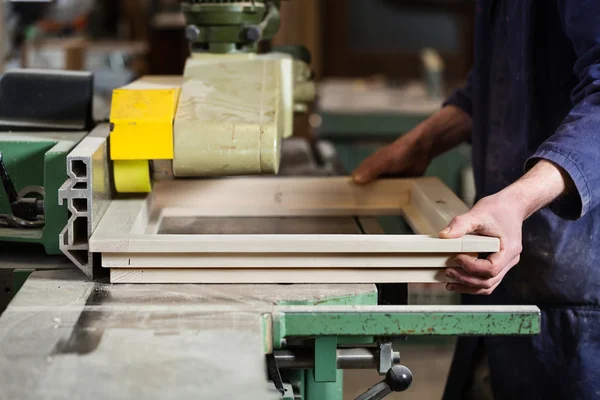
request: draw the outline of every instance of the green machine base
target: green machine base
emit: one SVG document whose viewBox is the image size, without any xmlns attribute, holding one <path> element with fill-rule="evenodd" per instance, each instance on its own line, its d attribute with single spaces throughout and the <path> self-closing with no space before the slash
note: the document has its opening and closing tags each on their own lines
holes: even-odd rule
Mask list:
<svg viewBox="0 0 600 400">
<path fill-rule="evenodd" d="M 343 370 L 339 368 L 339 350 L 356 347 L 373 349 L 387 342 L 395 349 L 399 349 L 409 341 L 422 337 L 449 337 L 463 335 L 489 336 L 498 335 L 534 335 L 540 332 L 540 313 L 536 307 L 517 307 L 443 306 L 377 306 L 377 291 L 369 292 L 354 296 L 322 299 L 318 302 L 305 301 L 291 303 L 279 302 L 272 314 L 265 315 L 265 332 L 272 332 L 272 344 L 276 358 L 279 351 L 284 352 L 297 348 L 312 349 L 311 368 L 295 368 L 288 362 L 282 372 L 282 380 L 293 388 L 295 399 L 316 400 L 343 400 Z M 287 391 L 281 398 L 285 399 L 290 395 Z M 297 360 L 301 366 L 307 361 Z M 382 376 L 386 371 L 380 370 Z"/>
</svg>

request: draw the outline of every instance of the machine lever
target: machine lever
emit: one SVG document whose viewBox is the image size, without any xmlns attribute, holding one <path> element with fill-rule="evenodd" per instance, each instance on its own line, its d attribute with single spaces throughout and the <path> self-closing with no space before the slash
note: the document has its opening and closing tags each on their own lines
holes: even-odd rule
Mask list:
<svg viewBox="0 0 600 400">
<path fill-rule="evenodd" d="M 382 399 L 392 392 L 401 392 L 407 390 L 411 385 L 413 378 L 411 371 L 406 367 L 402 365 L 396 365 L 388 370 L 385 379 L 376 384 L 367 391 L 354 400 L 378 400 Z"/>
<path fill-rule="evenodd" d="M 269 377 L 272 381 L 276 389 L 283 395 L 285 394 L 285 390 L 283 385 L 283 381 L 274 354 L 267 354 L 267 370 Z"/>
<path fill-rule="evenodd" d="M 3 161 L 3 155 L 0 151 L 0 177 L 6 193 L 10 205 L 18 201 L 18 195 L 6 168 Z"/>
<path fill-rule="evenodd" d="M 45 226 L 45 220 L 43 216 L 44 212 L 44 201 L 39 199 L 25 197 L 28 192 L 19 194 L 16 190 L 3 161 L 3 155 L 0 151 L 0 176 L 10 207 L 11 214 L 5 215 L 0 213 L 0 224 L 4 224 L 16 228 L 39 228 Z M 43 196 L 43 187 L 35 192 Z"/>
</svg>

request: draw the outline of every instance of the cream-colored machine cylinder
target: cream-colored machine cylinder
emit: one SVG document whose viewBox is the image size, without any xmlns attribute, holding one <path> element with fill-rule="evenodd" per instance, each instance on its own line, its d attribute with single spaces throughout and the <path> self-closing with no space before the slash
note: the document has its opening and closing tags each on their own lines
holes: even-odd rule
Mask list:
<svg viewBox="0 0 600 400">
<path fill-rule="evenodd" d="M 290 56 L 282 54 L 257 55 L 253 54 L 222 55 L 210 54 L 199 54 L 187 60 L 173 131 L 174 148 L 173 171 L 176 177 L 226 176 L 237 175 L 277 174 L 281 156 L 281 141 L 292 134 L 294 99 L 294 83 L 293 60 Z"/>
</svg>

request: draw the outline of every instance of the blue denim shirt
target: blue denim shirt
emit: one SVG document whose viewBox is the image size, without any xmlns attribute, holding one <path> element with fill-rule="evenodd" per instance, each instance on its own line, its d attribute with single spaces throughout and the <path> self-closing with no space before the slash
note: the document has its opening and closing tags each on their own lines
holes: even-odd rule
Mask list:
<svg viewBox="0 0 600 400">
<path fill-rule="evenodd" d="M 479 198 L 495 193 L 518 179 L 538 159 L 550 160 L 564 169 L 575 183 L 576 190 L 535 214 L 524 223 L 522 261 L 505 278 L 500 291 L 505 301 L 546 305 L 582 304 L 600 305 L 600 209 L 598 205 L 600 201 L 600 0 L 479 0 L 476 27 L 475 63 L 466 87 L 454 93 L 447 101 L 467 111 L 473 118 L 472 147 L 477 194 Z"/>
<path fill-rule="evenodd" d="M 492 374 L 492 384 L 497 399 L 526 397 L 587 399 L 600 397 L 600 238 L 600 76 L 600 0 L 477 0 L 475 63 L 465 87 L 455 92 L 446 102 L 462 108 L 473 117 L 472 147 L 476 186 L 478 198 L 496 193 L 518 179 L 540 158 L 552 161 L 564 169 L 575 183 L 575 190 L 529 218 L 523 225 L 523 251 L 520 263 L 509 272 L 495 292 L 489 297 L 464 296 L 465 303 L 536 304 L 542 309 L 542 334 L 533 338 L 492 338 L 484 340 Z"/>
</svg>

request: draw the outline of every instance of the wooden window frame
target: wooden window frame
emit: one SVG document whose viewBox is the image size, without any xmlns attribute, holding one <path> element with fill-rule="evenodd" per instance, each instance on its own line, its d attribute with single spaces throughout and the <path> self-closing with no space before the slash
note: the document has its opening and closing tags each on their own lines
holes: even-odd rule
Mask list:
<svg viewBox="0 0 600 400">
<path fill-rule="evenodd" d="M 467 211 L 467 206 L 437 178 L 385 179 L 364 186 L 354 185 L 349 177 L 281 177 L 265 178 L 244 177 L 203 180 L 174 180 L 156 182 L 152 192 L 144 199 L 114 199 L 90 239 L 90 251 L 102 254 L 102 266 L 111 269 L 111 282 L 150 283 L 333 283 L 447 282 L 442 269 L 453 264 L 454 257 L 461 253 L 475 254 L 499 252 L 499 239 L 474 235 L 456 239 L 440 239 L 437 234 L 454 217 Z M 332 217 L 350 216 L 359 218 L 367 234 L 210 234 L 206 235 L 158 234 L 161 220 L 171 217 L 241 217 L 247 216 Z M 373 216 L 402 216 L 416 234 L 387 235 L 382 232 Z"/>
</svg>

